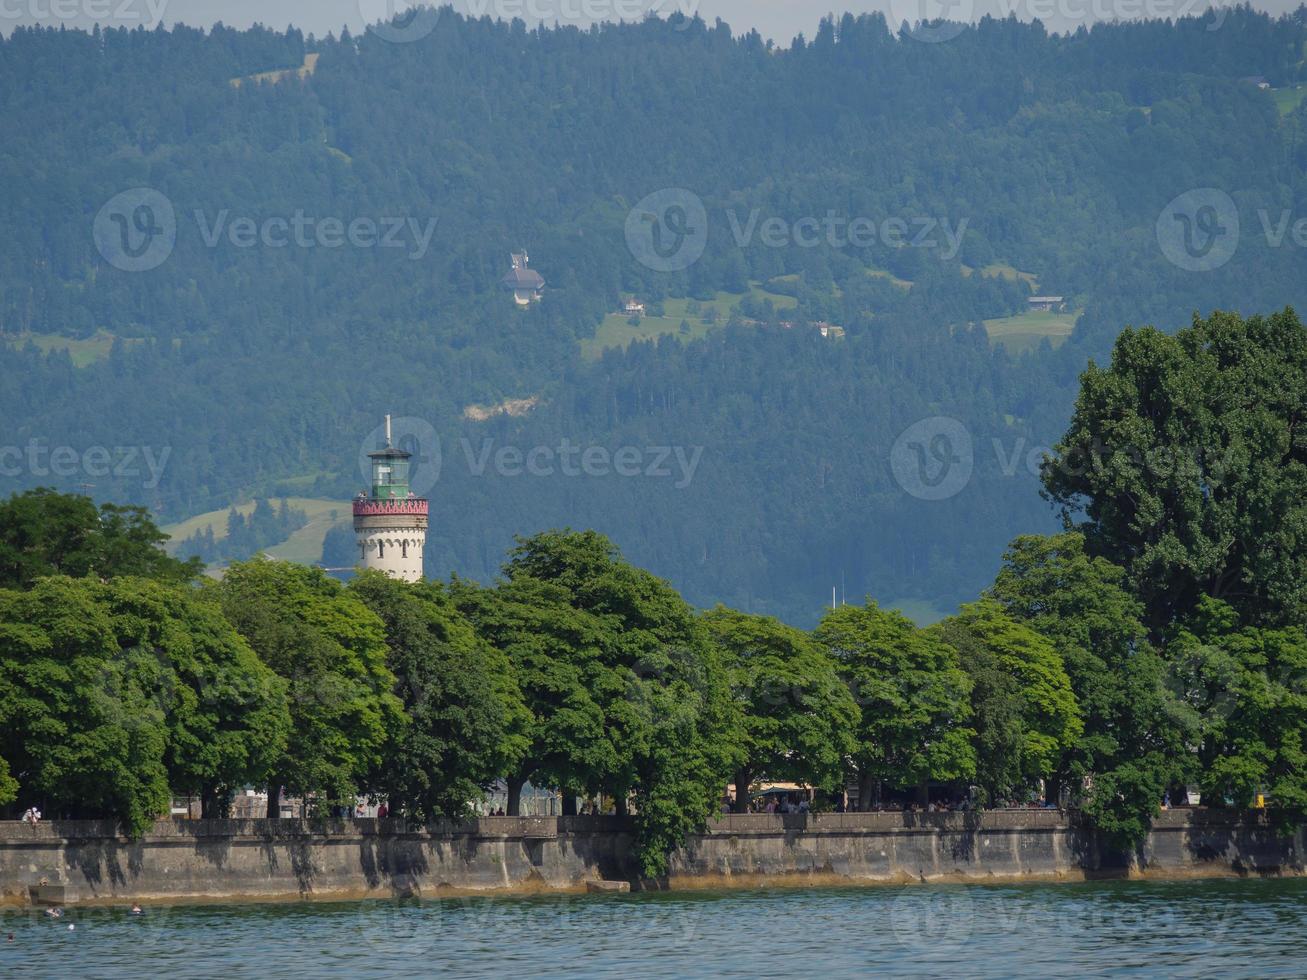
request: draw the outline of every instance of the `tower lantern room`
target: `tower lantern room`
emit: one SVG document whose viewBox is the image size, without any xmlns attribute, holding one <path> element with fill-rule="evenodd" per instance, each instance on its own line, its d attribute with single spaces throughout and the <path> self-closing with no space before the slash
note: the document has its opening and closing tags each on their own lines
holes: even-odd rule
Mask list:
<svg viewBox="0 0 1307 980">
<path fill-rule="evenodd" d="M 368 454 L 371 464 L 371 485 L 367 493 L 360 493 L 353 503 L 354 528 L 356 532 L 361 566 L 366 569 L 378 569 L 393 577 L 412 582 L 422 579 L 423 555 L 428 524 L 428 501 L 415 495 L 410 486 L 410 462 L 412 454 L 394 446 L 392 441 L 391 418 L 388 414 L 385 420 L 385 446 Z"/>
<path fill-rule="evenodd" d="M 375 500 L 390 499 L 407 499 L 410 495 L 409 473 L 411 454 L 392 445 L 390 416 L 386 416 L 386 447 L 368 455 L 372 462 L 371 498 Z"/>
</svg>

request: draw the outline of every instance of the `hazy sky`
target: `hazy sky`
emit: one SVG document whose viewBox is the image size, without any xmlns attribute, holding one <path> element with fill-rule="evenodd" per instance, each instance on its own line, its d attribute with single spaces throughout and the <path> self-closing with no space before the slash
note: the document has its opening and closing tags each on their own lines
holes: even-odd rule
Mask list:
<svg viewBox="0 0 1307 980">
<path fill-rule="evenodd" d="M 638 18 L 650 10 L 663 14 L 678 10 L 698 14 L 710 23 L 720 16 L 738 33 L 753 28 L 783 44 L 801 31 L 811 38 L 821 17 L 832 10 L 859 12 L 882 10 L 893 24 L 943 16 L 958 20 L 972 20 L 983 14 L 1015 13 L 1023 19 L 1040 18 L 1053 29 L 1063 30 L 1096 20 L 1179 16 L 1201 12 L 1209 6 L 1228 7 L 1236 0 L 843 0 L 838 4 L 820 0 L 453 0 L 459 11 L 537 22 L 585 23 L 589 21 Z M 207 26 L 219 20 L 234 27 L 260 22 L 280 29 L 290 24 L 320 35 L 348 25 L 354 32 L 390 13 L 405 11 L 414 0 L 0 0 L 0 34 L 20 23 L 85 26 L 94 21 L 125 26 L 182 23 Z M 1301 0 L 1261 0 L 1253 6 L 1279 13 L 1297 6 Z"/>
</svg>

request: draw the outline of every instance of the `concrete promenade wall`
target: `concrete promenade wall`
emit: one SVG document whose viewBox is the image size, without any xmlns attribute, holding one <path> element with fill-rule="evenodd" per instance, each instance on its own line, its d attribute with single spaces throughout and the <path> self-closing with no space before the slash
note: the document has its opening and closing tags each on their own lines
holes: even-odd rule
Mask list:
<svg viewBox="0 0 1307 980">
<path fill-rule="evenodd" d="M 600 880 L 636 880 L 629 825 L 612 817 L 486 817 L 466 823 L 410 826 L 399 820 L 298 821 L 294 820 L 161 821 L 141 840 L 122 838 L 110 824 L 81 821 L 49 821 L 34 828 L 17 822 L 0 822 L 0 899 L 17 904 L 34 899 L 61 903 L 215 899 L 334 898 L 420 894 L 578 890 Z M 1304 831 L 1282 836 L 1261 815 L 1175 809 L 1162 814 L 1139 855 L 1111 854 L 1073 819 L 1053 811 L 992 811 L 987 813 L 766 815 L 724 816 L 671 855 L 669 877 L 656 887 L 747 887 L 762 884 L 846 884 L 907 881 L 1049 879 L 1135 874 L 1179 877 L 1210 874 L 1304 874 Z"/>
<path fill-rule="evenodd" d="M 983 813 L 898 813 L 732 816 L 721 820 L 672 855 L 669 883 L 674 887 L 711 887 L 780 881 L 823 883 L 996 880 L 1138 876 L 1177 877 L 1242 874 L 1304 874 L 1304 827 L 1286 837 L 1268 824 L 1265 814 L 1179 809 L 1162 812 L 1138 853 L 1113 852 L 1072 816 L 1049 810 L 990 811 Z"/>
</svg>

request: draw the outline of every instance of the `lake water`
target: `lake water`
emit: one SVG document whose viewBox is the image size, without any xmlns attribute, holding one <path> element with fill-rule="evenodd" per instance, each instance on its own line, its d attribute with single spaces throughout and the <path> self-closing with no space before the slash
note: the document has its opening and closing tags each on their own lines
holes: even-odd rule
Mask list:
<svg viewBox="0 0 1307 980">
<path fill-rule="evenodd" d="M 1032 975 L 1043 977 L 1136 976 L 1307 977 L 1307 880 L 1208 880 L 1172 883 L 1119 882 L 1004 886 L 937 885 L 616 896 L 565 896 L 533 899 L 481 898 L 365 902 L 151 907 L 139 918 L 117 909 L 71 909 L 61 921 L 23 911 L 0 912 L 0 977 L 194 978 L 365 977 L 624 977 L 892 975 L 956 978 Z"/>
</svg>

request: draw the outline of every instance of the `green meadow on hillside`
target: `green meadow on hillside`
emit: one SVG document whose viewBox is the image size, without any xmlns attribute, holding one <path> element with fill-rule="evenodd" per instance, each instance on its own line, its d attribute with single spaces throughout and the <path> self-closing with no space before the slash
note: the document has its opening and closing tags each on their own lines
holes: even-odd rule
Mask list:
<svg viewBox="0 0 1307 980">
<path fill-rule="evenodd" d="M 1012 354 L 1017 355 L 1027 350 L 1036 349 L 1042 339 L 1047 338 L 1055 349 L 1070 336 L 1081 311 L 1058 313 L 1033 311 L 1014 316 L 983 321 L 992 345 L 1002 345 Z"/>
<path fill-rule="evenodd" d="M 116 337 L 105 330 L 100 330 L 88 338 L 73 338 L 56 334 L 25 333 L 4 337 L 5 342 L 13 347 L 20 348 L 30 342 L 46 354 L 61 349 L 67 351 L 75 367 L 86 367 L 108 356 Z"/>
<path fill-rule="evenodd" d="M 279 559 L 309 564 L 318 562 L 321 558 L 324 537 L 330 529 L 351 520 L 350 502 L 345 500 L 292 497 L 285 499 L 292 509 L 303 510 L 308 517 L 308 523 L 296 531 L 286 540 L 264 549 L 269 556 Z M 212 529 L 215 540 L 223 540 L 227 534 L 228 508 L 201 514 L 162 528 L 170 537 L 169 550 L 175 552 L 180 542 L 208 528 Z M 255 509 L 255 501 L 251 501 L 236 506 L 236 511 L 247 517 Z"/>
<path fill-rule="evenodd" d="M 717 292 L 713 300 L 698 301 L 685 298 L 663 300 L 664 315 L 660 317 L 649 316 L 641 317 L 637 325 L 633 325 L 628 317 L 619 313 L 610 314 L 604 318 L 593 337 L 581 342 L 582 356 L 588 359 L 597 359 L 604 349 L 625 348 L 633 342 L 655 340 L 660 336 L 677 335 L 686 340 L 702 337 L 716 327 L 724 326 L 737 305 L 748 297 L 757 303 L 768 299 L 778 311 L 795 309 L 798 304 L 797 298 L 767 291 L 755 283 L 749 294 Z M 710 309 L 716 312 L 716 321 L 710 324 L 706 318 Z M 683 321 L 689 324 L 689 331 L 683 334 L 680 329 Z M 698 312 L 691 315 L 690 306 L 697 302 Z"/>
</svg>

